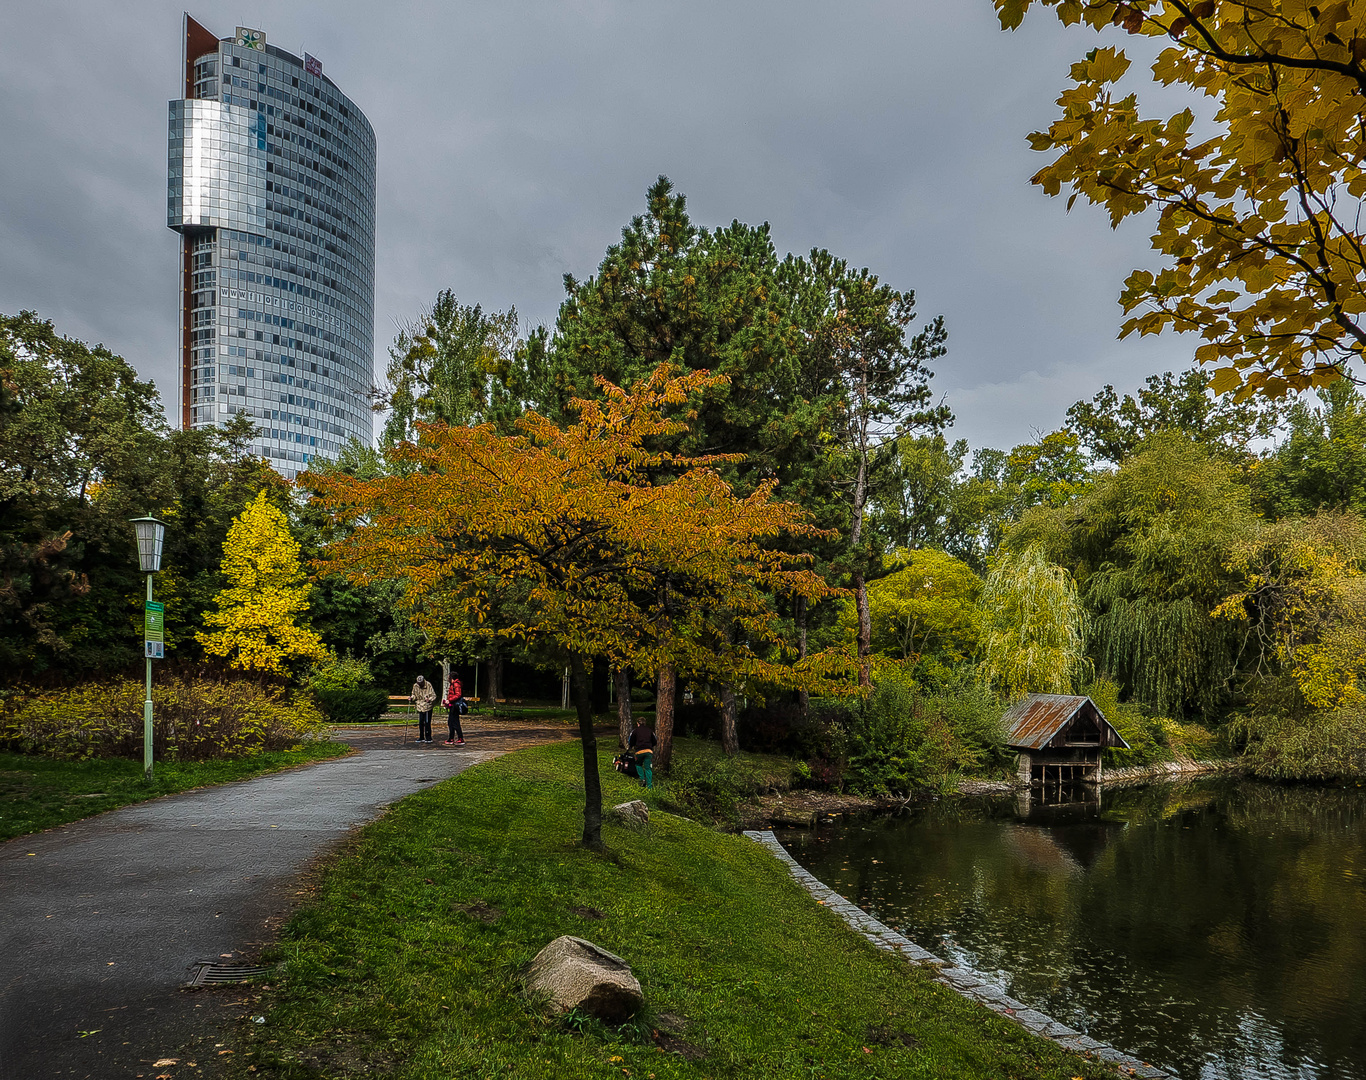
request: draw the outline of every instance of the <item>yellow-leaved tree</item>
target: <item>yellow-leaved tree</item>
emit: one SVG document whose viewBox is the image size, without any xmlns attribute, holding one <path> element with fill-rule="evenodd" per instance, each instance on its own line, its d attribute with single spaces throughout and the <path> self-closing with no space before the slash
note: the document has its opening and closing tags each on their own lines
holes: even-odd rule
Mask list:
<svg viewBox="0 0 1366 1080">
<path fill-rule="evenodd" d="M 299 624 L 307 612 L 310 587 L 300 561 L 300 544 L 292 537 L 285 515 L 267 499 L 264 489 L 234 520 L 224 544 L 222 568 L 228 584 L 215 598 L 216 610 L 206 614 L 205 621 L 212 631 L 196 635 L 208 655 L 226 658 L 233 668 L 283 674 L 298 662 L 314 662 L 326 657 L 326 649 L 314 631 Z"/>
<path fill-rule="evenodd" d="M 1166 262 L 1157 272 L 1134 270 L 1120 298 L 1128 317 L 1120 335 L 1193 330 L 1203 339 L 1195 358 L 1215 367 L 1214 391 L 1270 397 L 1334 382 L 1366 354 L 1366 122 L 1366 0 L 993 0 L 1003 27 L 1015 28 L 1032 6 L 1052 7 L 1065 24 L 1083 23 L 1102 33 L 1112 26 L 1166 43 L 1151 69 L 1158 83 L 1184 88 L 1203 115 L 1188 107 L 1169 117 L 1141 116 L 1136 94 L 1114 91 L 1130 61 L 1112 45 L 1095 49 L 1071 68 L 1072 85 L 1057 99 L 1062 113 L 1047 131 L 1029 136 L 1032 148 L 1058 155 L 1032 179 L 1052 196 L 1070 187 L 1069 207 L 1079 196 L 1106 208 L 1113 223 L 1156 209 L 1152 246 Z"/>
</svg>

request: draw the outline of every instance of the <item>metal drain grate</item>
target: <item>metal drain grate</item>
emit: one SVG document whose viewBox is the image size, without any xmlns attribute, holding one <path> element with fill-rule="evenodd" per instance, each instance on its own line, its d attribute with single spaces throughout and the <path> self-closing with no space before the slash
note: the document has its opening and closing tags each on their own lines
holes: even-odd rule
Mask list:
<svg viewBox="0 0 1366 1080">
<path fill-rule="evenodd" d="M 264 967 L 230 964 L 221 964 L 217 962 L 206 961 L 198 963 L 189 985 L 200 986 L 245 982 L 268 975 L 271 969 Z"/>
</svg>

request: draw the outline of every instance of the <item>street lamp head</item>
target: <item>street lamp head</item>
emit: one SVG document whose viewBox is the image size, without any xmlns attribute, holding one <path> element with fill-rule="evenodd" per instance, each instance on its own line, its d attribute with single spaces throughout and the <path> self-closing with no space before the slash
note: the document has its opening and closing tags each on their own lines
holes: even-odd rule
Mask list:
<svg viewBox="0 0 1366 1080">
<path fill-rule="evenodd" d="M 166 523 L 153 517 L 149 516 L 130 520 L 135 530 L 141 571 L 150 574 L 159 571 L 160 567 Z"/>
</svg>

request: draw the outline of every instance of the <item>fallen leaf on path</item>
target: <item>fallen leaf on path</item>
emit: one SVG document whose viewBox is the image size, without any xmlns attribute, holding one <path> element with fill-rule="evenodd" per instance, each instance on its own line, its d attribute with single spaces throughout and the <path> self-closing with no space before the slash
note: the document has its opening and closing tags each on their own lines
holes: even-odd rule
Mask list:
<svg viewBox="0 0 1366 1080">
<path fill-rule="evenodd" d="M 158 1060 L 153 1063 L 153 1068 L 161 1068 L 171 1066 L 178 1064 L 179 1059 L 164 1058 Z"/>
</svg>

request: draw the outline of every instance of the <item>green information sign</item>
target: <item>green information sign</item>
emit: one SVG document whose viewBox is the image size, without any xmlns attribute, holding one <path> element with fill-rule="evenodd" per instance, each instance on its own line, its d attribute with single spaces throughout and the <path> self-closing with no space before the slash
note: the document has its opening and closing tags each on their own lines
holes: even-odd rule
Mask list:
<svg viewBox="0 0 1366 1080">
<path fill-rule="evenodd" d="M 164 658 L 164 615 L 165 607 L 162 602 L 145 601 L 145 656 L 155 658 Z"/>
</svg>

